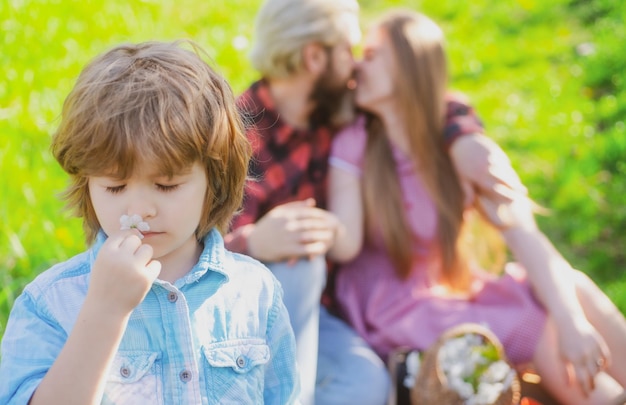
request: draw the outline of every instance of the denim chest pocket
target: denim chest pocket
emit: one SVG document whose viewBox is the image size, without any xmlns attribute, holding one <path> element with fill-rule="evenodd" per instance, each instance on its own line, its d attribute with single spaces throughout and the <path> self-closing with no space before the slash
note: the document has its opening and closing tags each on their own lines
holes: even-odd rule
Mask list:
<svg viewBox="0 0 626 405">
<path fill-rule="evenodd" d="M 270 350 L 264 339 L 238 339 L 240 340 L 221 342 L 202 347 L 203 356 L 205 360 L 204 368 L 207 390 L 211 396 L 210 403 L 231 404 L 258 404 L 263 402 L 263 393 L 265 374 L 265 365 L 270 361 Z"/>
<path fill-rule="evenodd" d="M 128 352 L 118 352 L 115 357 L 111 368 L 106 386 L 102 403 L 107 405 L 138 404 L 163 404 L 163 390 L 159 357 L 158 352 L 140 352 L 130 351 Z"/>
</svg>

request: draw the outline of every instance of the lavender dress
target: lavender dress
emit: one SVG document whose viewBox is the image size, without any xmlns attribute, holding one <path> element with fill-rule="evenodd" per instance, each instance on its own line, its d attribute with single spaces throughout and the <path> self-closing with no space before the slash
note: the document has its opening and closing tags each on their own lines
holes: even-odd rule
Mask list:
<svg viewBox="0 0 626 405">
<path fill-rule="evenodd" d="M 396 276 L 389 258 L 381 246 L 366 246 L 354 260 L 341 266 L 336 278 L 336 301 L 343 316 L 384 360 L 394 348 L 407 347 L 423 350 L 429 347 L 443 331 L 459 323 L 474 322 L 488 326 L 501 341 L 510 360 L 517 365 L 531 360 L 546 320 L 545 311 L 536 300 L 529 287 L 524 269 L 514 263 L 507 264 L 502 275 L 496 275 L 475 269 L 471 292 L 465 297 L 451 297 L 437 284 L 438 258 L 429 247 L 435 236 L 437 221 L 435 207 L 418 176 L 411 160 L 398 149 L 393 150 L 408 220 L 421 245 L 414 248 L 418 259 L 409 277 L 403 281 Z M 362 172 L 366 135 L 364 128 L 364 120 L 360 119 L 356 123 L 342 131 L 333 141 L 330 164 L 359 176 Z"/>
</svg>

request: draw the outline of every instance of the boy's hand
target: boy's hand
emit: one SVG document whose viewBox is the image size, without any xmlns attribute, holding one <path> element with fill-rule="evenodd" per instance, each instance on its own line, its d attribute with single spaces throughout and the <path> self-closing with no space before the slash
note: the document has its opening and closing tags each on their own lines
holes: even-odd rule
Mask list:
<svg viewBox="0 0 626 405">
<path fill-rule="evenodd" d="M 142 243 L 139 235 L 139 231 L 135 229 L 121 231 L 110 236 L 102 246 L 93 265 L 89 289 L 87 297 L 105 305 L 108 311 L 127 315 L 142 301 L 149 290 L 153 282 L 159 275 L 161 268 L 160 262 L 152 259 L 153 251 L 151 246 Z"/>
</svg>

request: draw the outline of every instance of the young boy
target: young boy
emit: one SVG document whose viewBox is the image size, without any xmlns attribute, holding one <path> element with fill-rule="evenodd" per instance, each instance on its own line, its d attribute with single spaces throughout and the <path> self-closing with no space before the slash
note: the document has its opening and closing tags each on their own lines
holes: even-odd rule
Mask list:
<svg viewBox="0 0 626 405">
<path fill-rule="evenodd" d="M 82 72 L 64 104 L 60 125 L 52 140 L 52 153 L 72 180 L 65 194 L 69 206 L 83 219 L 89 250 L 49 269 L 27 286 L 15 303 L 2 341 L 0 371 L 0 404 L 165 404 L 254 403 L 289 404 L 297 402 L 299 387 L 295 361 L 295 341 L 278 282 L 262 264 L 250 258 L 226 251 L 221 234 L 241 203 L 251 150 L 228 83 L 207 65 L 198 54 L 175 43 L 148 43 L 118 46 L 93 60 Z"/>
</svg>

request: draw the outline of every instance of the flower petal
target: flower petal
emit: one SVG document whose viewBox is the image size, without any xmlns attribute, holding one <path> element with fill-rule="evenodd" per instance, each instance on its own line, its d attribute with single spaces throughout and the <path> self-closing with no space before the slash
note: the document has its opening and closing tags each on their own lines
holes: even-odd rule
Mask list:
<svg viewBox="0 0 626 405">
<path fill-rule="evenodd" d="M 142 232 L 150 231 L 149 225 L 145 222 L 141 216 L 137 214 L 133 214 L 132 216 L 124 215 L 120 217 L 121 230 L 126 230 L 135 228 Z"/>
<path fill-rule="evenodd" d="M 121 230 L 126 230 L 131 228 L 131 218 L 127 215 L 122 215 L 120 218 Z"/>
</svg>

